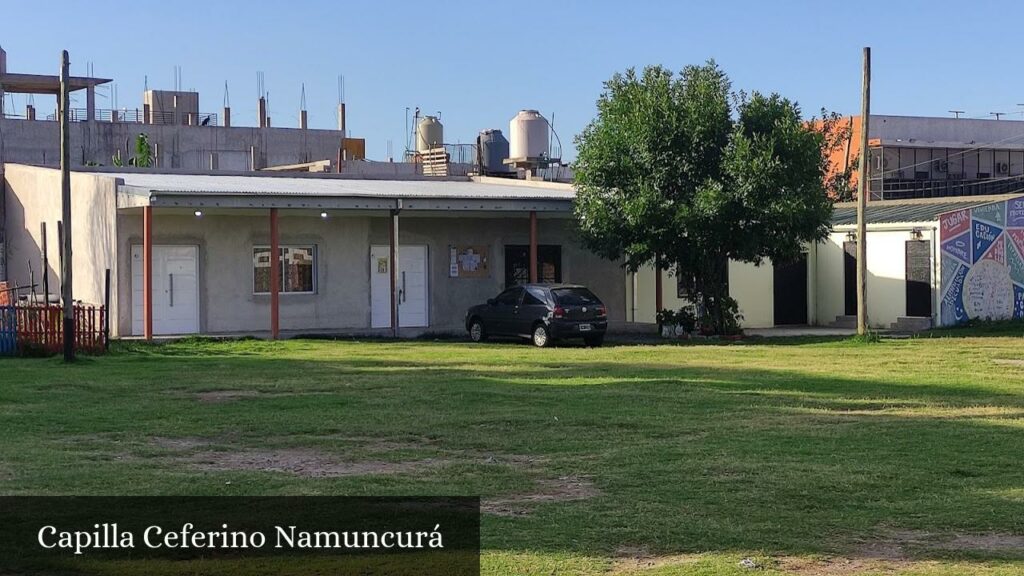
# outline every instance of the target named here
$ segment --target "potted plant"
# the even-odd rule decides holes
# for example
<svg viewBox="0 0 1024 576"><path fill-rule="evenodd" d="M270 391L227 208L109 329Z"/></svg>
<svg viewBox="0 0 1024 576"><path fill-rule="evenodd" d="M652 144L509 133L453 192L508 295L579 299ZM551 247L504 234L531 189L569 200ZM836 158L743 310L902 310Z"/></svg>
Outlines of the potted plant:
<svg viewBox="0 0 1024 576"><path fill-rule="evenodd" d="M667 338L688 338L696 326L696 316L691 306L685 306L677 310L663 309L657 313L657 320L662 337Z"/></svg>

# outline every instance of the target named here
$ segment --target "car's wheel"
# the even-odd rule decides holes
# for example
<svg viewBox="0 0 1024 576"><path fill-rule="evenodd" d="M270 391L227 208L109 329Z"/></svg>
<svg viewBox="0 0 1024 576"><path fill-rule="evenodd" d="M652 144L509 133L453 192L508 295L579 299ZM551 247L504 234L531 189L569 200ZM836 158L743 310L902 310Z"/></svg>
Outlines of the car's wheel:
<svg viewBox="0 0 1024 576"><path fill-rule="evenodd" d="M584 342L586 346L591 347L600 347L603 343L604 335L598 335L596 336L589 336L584 338Z"/></svg>
<svg viewBox="0 0 1024 576"><path fill-rule="evenodd" d="M482 342L486 340L487 336L482 321L478 319L474 319L470 325L469 331L470 339L474 342Z"/></svg>
<svg viewBox="0 0 1024 576"><path fill-rule="evenodd" d="M552 341L548 328L543 324L537 324L534 328L532 334L532 341L535 346L540 347L546 347L550 345Z"/></svg>

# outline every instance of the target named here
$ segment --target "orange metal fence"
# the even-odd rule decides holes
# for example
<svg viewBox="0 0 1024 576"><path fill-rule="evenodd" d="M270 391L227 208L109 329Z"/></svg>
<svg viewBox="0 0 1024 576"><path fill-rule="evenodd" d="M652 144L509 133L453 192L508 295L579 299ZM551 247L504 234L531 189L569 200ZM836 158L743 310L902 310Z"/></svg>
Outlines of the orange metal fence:
<svg viewBox="0 0 1024 576"><path fill-rule="evenodd" d="M31 352L60 353L63 348L63 317L61 305L34 304L14 306L18 349L22 353ZM74 310L74 334L76 351L97 354L106 351L108 337L106 326L106 309L102 306L75 305Z"/></svg>

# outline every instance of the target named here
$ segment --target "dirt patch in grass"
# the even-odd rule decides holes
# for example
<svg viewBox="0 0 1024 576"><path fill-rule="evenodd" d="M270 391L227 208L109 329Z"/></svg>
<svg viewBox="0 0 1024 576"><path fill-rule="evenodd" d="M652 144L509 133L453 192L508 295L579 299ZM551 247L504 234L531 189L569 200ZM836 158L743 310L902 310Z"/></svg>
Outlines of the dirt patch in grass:
<svg viewBox="0 0 1024 576"><path fill-rule="evenodd" d="M1020 367L1024 367L1024 359L1005 359L997 358L992 360L993 363L1000 365L1015 366Z"/></svg>
<svg viewBox="0 0 1024 576"><path fill-rule="evenodd" d="M858 558L838 557L820 558L782 557L776 559L776 568L785 573L803 576L850 576L868 573L894 573L906 570L912 567L923 567L926 563L916 563L906 560L885 559L877 558Z"/></svg>
<svg viewBox="0 0 1024 576"><path fill-rule="evenodd" d="M207 471L252 471L285 473L308 478L321 478L408 473L419 471L426 468L444 465L451 462L441 459L427 459L412 461L344 461L324 452L303 448L286 449L230 451L206 451L197 453L189 457L188 461L195 467Z"/></svg>
<svg viewBox="0 0 1024 576"><path fill-rule="evenodd" d="M214 442L213 439L200 437L182 437L178 438L164 437L154 437L150 439L150 443L159 448L177 451L189 451L210 446Z"/></svg>
<svg viewBox="0 0 1024 576"><path fill-rule="evenodd" d="M578 476L564 476L556 478L546 478L537 480L532 491L528 492L483 499L481 503L482 512L502 516L522 516L530 514L536 504L578 501L598 497L601 493L589 478Z"/></svg>
<svg viewBox="0 0 1024 576"><path fill-rule="evenodd" d="M912 558L926 551L981 552L998 552L1024 556L1024 535L1001 533L935 533L917 530L890 530L873 539L862 541L854 550L857 557L891 559L896 560Z"/></svg>
<svg viewBox="0 0 1024 576"><path fill-rule="evenodd" d="M309 391L311 392L271 392L247 389L235 390L213 390L194 393L195 398L202 403L223 403L256 398L270 398L291 397L329 394L329 392Z"/></svg>
<svg viewBox="0 0 1024 576"><path fill-rule="evenodd" d="M671 566L675 566L694 563L703 558L703 554L653 555L646 546L621 546L615 550L613 562L608 574L612 576L624 575Z"/></svg>

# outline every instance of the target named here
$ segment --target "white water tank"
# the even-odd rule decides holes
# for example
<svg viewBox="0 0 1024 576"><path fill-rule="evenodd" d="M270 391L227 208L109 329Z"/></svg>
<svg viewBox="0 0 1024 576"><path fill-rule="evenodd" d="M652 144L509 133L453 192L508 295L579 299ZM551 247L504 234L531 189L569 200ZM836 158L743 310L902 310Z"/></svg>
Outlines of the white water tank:
<svg viewBox="0 0 1024 576"><path fill-rule="evenodd" d="M425 152L431 149L438 148L443 146L443 126L437 116L426 116L421 119L417 125L417 129L416 148L417 152Z"/></svg>
<svg viewBox="0 0 1024 576"><path fill-rule="evenodd" d="M510 145L509 158L514 159L520 159L545 157L549 155L549 128L548 121L536 110L521 110L510 122Z"/></svg>

